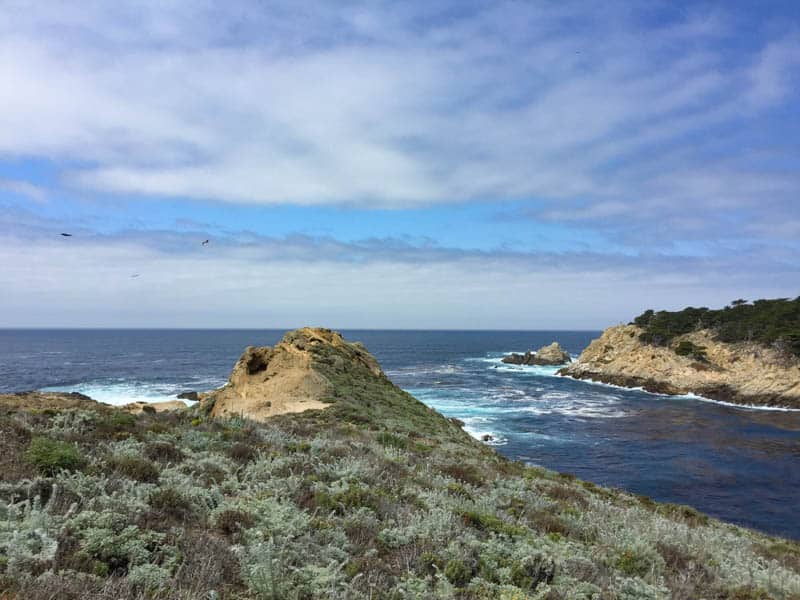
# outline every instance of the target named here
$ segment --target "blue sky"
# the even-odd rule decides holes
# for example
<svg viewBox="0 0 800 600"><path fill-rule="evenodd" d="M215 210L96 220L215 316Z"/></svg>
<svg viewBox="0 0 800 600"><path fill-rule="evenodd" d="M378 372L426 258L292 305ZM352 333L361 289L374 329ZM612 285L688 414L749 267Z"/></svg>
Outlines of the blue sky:
<svg viewBox="0 0 800 600"><path fill-rule="evenodd" d="M424 2L239 2L234 7L176 0L170 2L39 4L4 2L0 18L0 262L0 326L107 326L290 327L309 323L337 327L594 329L630 319L644 309L724 304L734 298L797 296L800 290L800 9L797 2Z"/></svg>

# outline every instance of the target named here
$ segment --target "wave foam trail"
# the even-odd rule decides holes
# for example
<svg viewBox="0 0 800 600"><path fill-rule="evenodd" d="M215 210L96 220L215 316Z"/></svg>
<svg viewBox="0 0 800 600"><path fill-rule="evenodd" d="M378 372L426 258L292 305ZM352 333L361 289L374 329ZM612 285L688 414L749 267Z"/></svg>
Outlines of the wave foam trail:
<svg viewBox="0 0 800 600"><path fill-rule="evenodd" d="M113 381L92 381L71 385L45 387L41 391L50 392L78 392L100 402L118 406L134 402L145 402L150 403L176 400L179 393L199 388L193 384L182 386L173 384L133 381L115 380ZM208 389L204 386L198 389ZM189 405L193 403L184 401Z"/></svg>

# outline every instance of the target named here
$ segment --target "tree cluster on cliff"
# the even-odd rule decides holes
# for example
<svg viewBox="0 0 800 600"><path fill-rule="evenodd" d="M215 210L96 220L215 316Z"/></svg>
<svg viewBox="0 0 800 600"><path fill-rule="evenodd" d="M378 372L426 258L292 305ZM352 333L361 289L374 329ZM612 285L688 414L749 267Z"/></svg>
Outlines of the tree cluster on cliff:
<svg viewBox="0 0 800 600"><path fill-rule="evenodd" d="M718 340L724 342L734 342L751 341L766 345L775 345L796 356L800 356L800 297L793 299L764 299L756 300L751 303L739 298L722 309L716 310L705 307L688 307L680 311L658 311L648 310L634 319L633 323L645 330L641 337L644 342L657 345L666 345L675 337L701 329L711 329Z"/></svg>

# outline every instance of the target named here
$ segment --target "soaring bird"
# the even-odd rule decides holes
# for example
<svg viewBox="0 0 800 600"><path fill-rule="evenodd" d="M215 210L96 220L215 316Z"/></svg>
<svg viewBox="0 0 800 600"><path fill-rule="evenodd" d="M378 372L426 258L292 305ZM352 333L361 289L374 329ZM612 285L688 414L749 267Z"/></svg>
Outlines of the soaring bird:
<svg viewBox="0 0 800 600"><path fill-rule="evenodd" d="M66 237L72 237L72 234L68 233L62 233L59 235Z"/></svg>
<svg viewBox="0 0 800 600"><path fill-rule="evenodd" d="M202 245L207 245L209 242L209 240L208 239L204 240L201 244Z"/></svg>
<svg viewBox="0 0 800 600"><path fill-rule="evenodd" d="M137 273L132 275L131 274L131 278L136 278L140 276L141 275Z"/></svg>

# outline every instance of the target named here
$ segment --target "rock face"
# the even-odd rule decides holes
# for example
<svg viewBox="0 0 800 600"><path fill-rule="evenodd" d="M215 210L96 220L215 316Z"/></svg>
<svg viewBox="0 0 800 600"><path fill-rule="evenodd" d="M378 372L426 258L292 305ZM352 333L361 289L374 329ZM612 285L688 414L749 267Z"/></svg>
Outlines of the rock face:
<svg viewBox="0 0 800 600"><path fill-rule="evenodd" d="M529 365L552 366L565 364L571 362L571 357L556 341L547 346L544 346L535 352L528 351L524 354L513 353L501 359L503 363L519 365Z"/></svg>
<svg viewBox="0 0 800 600"><path fill-rule="evenodd" d="M126 404L120 407L121 409L134 414L140 414L144 412L161 412L179 410L183 410L187 408L186 404L179 400L173 400L171 401L149 402L138 401Z"/></svg>
<svg viewBox="0 0 800 600"><path fill-rule="evenodd" d="M639 387L652 392L670 394L696 394L708 398L742 404L800 408L800 361L786 358L773 349L751 343L729 344L715 341L709 331L698 331L675 338L667 348L643 343L638 339L643 330L633 325L620 325L608 329L588 346L575 362L558 372L563 375L629 387ZM705 349L705 356L681 356L674 351L682 341Z"/></svg>
<svg viewBox="0 0 800 600"><path fill-rule="evenodd" d="M311 409L325 409L334 391L333 383L315 366L316 358L326 346L335 348L334 361L351 361L365 367L375 375L386 379L377 361L359 343L347 343L338 332L319 328L303 328L286 334L280 343L272 347L248 347L235 365L226 385L207 394L201 394L201 403L209 408L212 417L239 415L258 420L285 413L301 412Z"/></svg>

